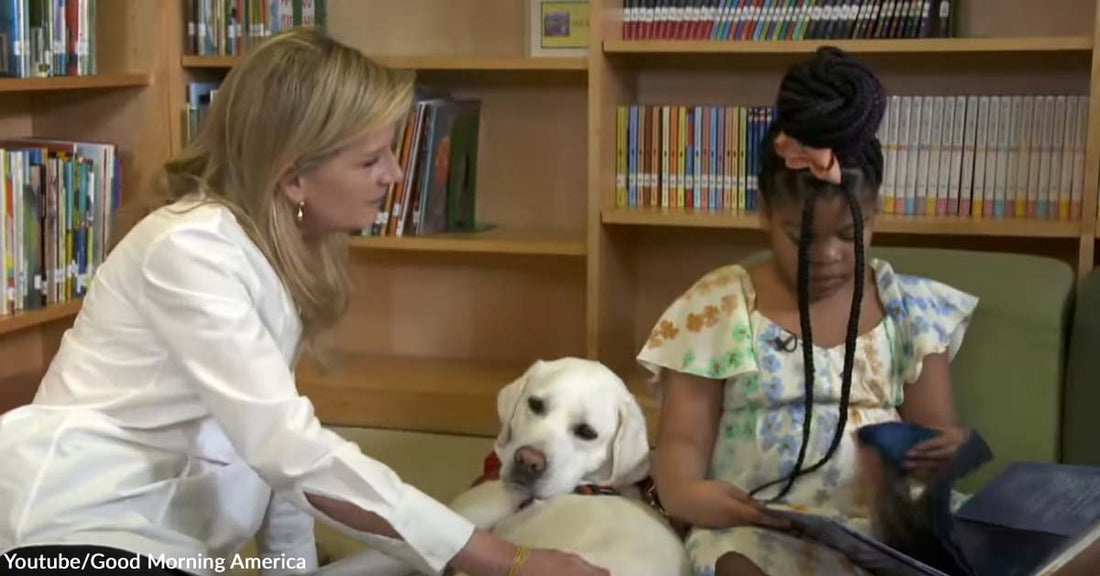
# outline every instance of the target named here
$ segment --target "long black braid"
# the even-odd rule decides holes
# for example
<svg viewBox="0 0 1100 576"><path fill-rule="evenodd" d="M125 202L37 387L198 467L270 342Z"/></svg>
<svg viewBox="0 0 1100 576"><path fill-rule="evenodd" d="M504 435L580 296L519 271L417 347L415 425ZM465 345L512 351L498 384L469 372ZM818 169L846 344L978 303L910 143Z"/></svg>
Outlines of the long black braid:
<svg viewBox="0 0 1100 576"><path fill-rule="evenodd" d="M839 448L847 422L854 358L865 279L862 202L866 200L876 201L883 168L881 145L875 135L885 110L885 98L881 85L873 72L836 48L822 47L810 61L795 64L783 79L777 100L777 117L763 143L761 191L770 206L783 192L803 202L797 284L804 371L804 423L798 457L791 471L784 477L755 488L752 494L779 483L786 482L773 501L785 498L799 476L819 470ZM814 350L809 308L809 273L814 209L817 199L823 195L845 193L852 214L856 273L846 337L841 395L837 426L826 454L810 467L803 468L810 439L814 399ZM842 181L839 187L813 179L804 171L797 173L786 167L773 148L775 138L780 131L812 148L831 148L842 168Z"/></svg>

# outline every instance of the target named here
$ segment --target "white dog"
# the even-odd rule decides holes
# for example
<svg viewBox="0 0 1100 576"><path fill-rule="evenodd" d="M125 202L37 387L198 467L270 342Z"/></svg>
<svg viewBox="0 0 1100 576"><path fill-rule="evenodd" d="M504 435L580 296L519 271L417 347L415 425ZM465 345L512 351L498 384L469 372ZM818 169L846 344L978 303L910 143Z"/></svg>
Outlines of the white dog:
<svg viewBox="0 0 1100 576"><path fill-rule="evenodd" d="M619 377L599 362L565 357L556 361L536 361L521 377L499 391L497 404L501 427L493 449L500 462L499 479L484 480L452 501L451 508L480 527L516 544L538 548L552 548L572 552L618 576L688 576L690 569L683 543L660 514L643 501L637 484L648 477L649 447L644 416L636 400ZM410 567L375 552L349 557L321 569L323 574L405 575Z"/></svg>

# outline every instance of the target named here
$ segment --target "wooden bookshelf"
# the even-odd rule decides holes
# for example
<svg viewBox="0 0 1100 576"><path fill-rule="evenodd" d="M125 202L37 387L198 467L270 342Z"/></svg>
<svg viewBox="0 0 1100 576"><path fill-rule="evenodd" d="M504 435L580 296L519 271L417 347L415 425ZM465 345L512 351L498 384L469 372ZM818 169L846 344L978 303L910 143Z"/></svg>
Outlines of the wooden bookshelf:
<svg viewBox="0 0 1100 576"><path fill-rule="evenodd" d="M0 316L0 336L36 327L41 325L75 317L81 308L82 302L77 300L35 310L20 312L13 315Z"/></svg>
<svg viewBox="0 0 1100 576"><path fill-rule="evenodd" d="M1082 222L1020 219L978 219L950 217L908 216L881 214L876 219L875 233L926 235L987 236L1001 236L1031 238L1079 238ZM646 209L612 209L603 211L602 218L604 224L709 228L754 229L761 227L759 215L731 212Z"/></svg>
<svg viewBox="0 0 1100 576"><path fill-rule="evenodd" d="M0 78L0 92L31 92L87 90L137 87L142 87L150 84L151 78L150 74L135 73L131 74L107 74L84 76L63 76L40 78Z"/></svg>
<svg viewBox="0 0 1100 576"><path fill-rule="evenodd" d="M116 235L124 233L133 222L125 215L138 213L133 208L157 167L167 160L170 149L168 96L169 44L174 38L164 29L167 3L138 0L100 0L96 9L96 75L0 79L0 138L44 138L115 143L121 163L122 203L114 228ZM81 308L80 300L0 318L0 413L15 403L30 400L57 349L62 337Z"/></svg>
<svg viewBox="0 0 1100 576"><path fill-rule="evenodd" d="M327 423L484 434L496 433L495 393L535 359L574 355L599 359L626 375L655 315L679 289L716 263L729 263L762 247L755 215L674 210L622 210L615 206L615 111L619 105L656 102L754 105L770 102L786 65L827 43L869 58L892 94L1100 94L1100 27L1095 0L968 0L960 4L960 38L891 40L820 40L793 42L623 41L619 27L624 0L590 0L592 50L587 58L527 58L524 2L512 0L329 0L329 30L334 37L393 67L416 70L424 86L483 100L477 218L500 227L478 235L353 239L350 273L357 289L334 339L344 352L337 370L325 375L308 361L299 369L299 381ZM187 82L221 78L241 59L184 55L184 1L111 0L100 4L100 77L1 80L0 133L10 137L44 135L114 141L125 153L126 198L133 198L163 161L179 149ZM1092 269L1098 240L1097 187L1100 183L1100 98L1091 98L1083 218L1078 222L880 216L876 228L891 244L1006 248L1057 255L1076 262L1081 277ZM0 319L0 358L12 365L1 375L40 375L58 338L59 321L76 314L56 307L35 316Z"/></svg>
<svg viewBox="0 0 1100 576"><path fill-rule="evenodd" d="M385 65L395 68L428 71L519 71L583 71L587 69L587 59L574 57L566 58L547 58L472 56L374 56L375 60ZM181 63L184 68L207 69L230 69L241 59L237 56L200 56L186 55L181 58Z"/></svg>
<svg viewBox="0 0 1100 576"><path fill-rule="evenodd" d="M848 52L864 54L913 54L917 55L963 53L1037 53L1062 52L1088 54L1093 48L1093 39L1089 36L1041 36L1037 37L965 38L817 40L791 41L685 41L663 40L604 40L603 51L607 54L778 54L811 54L824 45L836 46Z"/></svg>
<svg viewBox="0 0 1100 576"><path fill-rule="evenodd" d="M496 395L500 389L522 375L528 364L492 363L461 359L389 356L337 353L332 356L329 368L323 368L316 360L303 360L297 371L298 389L312 400L319 418L327 425L353 426L494 436L500 428L496 407ZM630 385L655 430L657 407L642 382Z"/></svg>
<svg viewBox="0 0 1100 576"><path fill-rule="evenodd" d="M400 250L424 252L437 252L563 256L583 257L586 252L583 238L559 234L516 231L494 229L485 232L462 234L449 233L422 237L377 237L361 236L353 237L349 244L355 249L364 250Z"/></svg>

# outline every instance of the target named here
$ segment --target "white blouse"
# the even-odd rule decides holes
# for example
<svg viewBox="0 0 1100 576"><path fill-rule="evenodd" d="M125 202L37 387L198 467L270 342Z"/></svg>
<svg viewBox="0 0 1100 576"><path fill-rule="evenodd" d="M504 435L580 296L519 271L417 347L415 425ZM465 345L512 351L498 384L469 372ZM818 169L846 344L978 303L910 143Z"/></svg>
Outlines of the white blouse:
<svg viewBox="0 0 1100 576"><path fill-rule="evenodd" d="M0 415L0 551L37 544L99 544L177 560L231 558L255 535L263 557L304 559L307 568L316 568L313 523L315 517L426 572L439 573L471 537L474 525L400 479L390 468L363 455L357 446L321 426L308 399L298 394L293 373L301 331L299 315L275 271L225 207L184 200L149 215L117 246L96 273L72 329L67 331L32 403ZM346 500L389 521L405 542L369 535L336 523L308 503L305 492Z"/></svg>

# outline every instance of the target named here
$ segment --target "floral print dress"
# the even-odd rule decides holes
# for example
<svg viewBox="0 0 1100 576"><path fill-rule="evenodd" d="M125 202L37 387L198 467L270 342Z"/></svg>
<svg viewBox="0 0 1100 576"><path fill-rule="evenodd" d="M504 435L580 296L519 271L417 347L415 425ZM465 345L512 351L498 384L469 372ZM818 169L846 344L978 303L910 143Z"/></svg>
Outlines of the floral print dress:
<svg viewBox="0 0 1100 576"><path fill-rule="evenodd" d="M748 271L734 264L712 271L697 282L665 310L637 358L656 378L667 369L724 381L724 405L708 474L747 491L784 477L792 470L801 446L804 420L803 354L798 340L755 309L755 294ZM940 283L922 278L895 274L884 260L870 262L886 315L873 329L857 337L847 424L838 449L822 468L800 477L777 506L828 516L866 534L870 529L868 512L858 491L855 432L860 426L901 419L897 410L904 399L905 386L918 380L925 356L946 351L954 358L977 303L977 298ZM844 557L831 549L784 534L752 526L717 530L693 529L685 541L697 576L712 576L717 558L730 551L744 555L771 576L863 574ZM803 469L824 457L838 424L844 354L844 344L829 348L814 347L814 403L810 437ZM758 492L757 499L768 500L778 494L784 482Z"/></svg>

